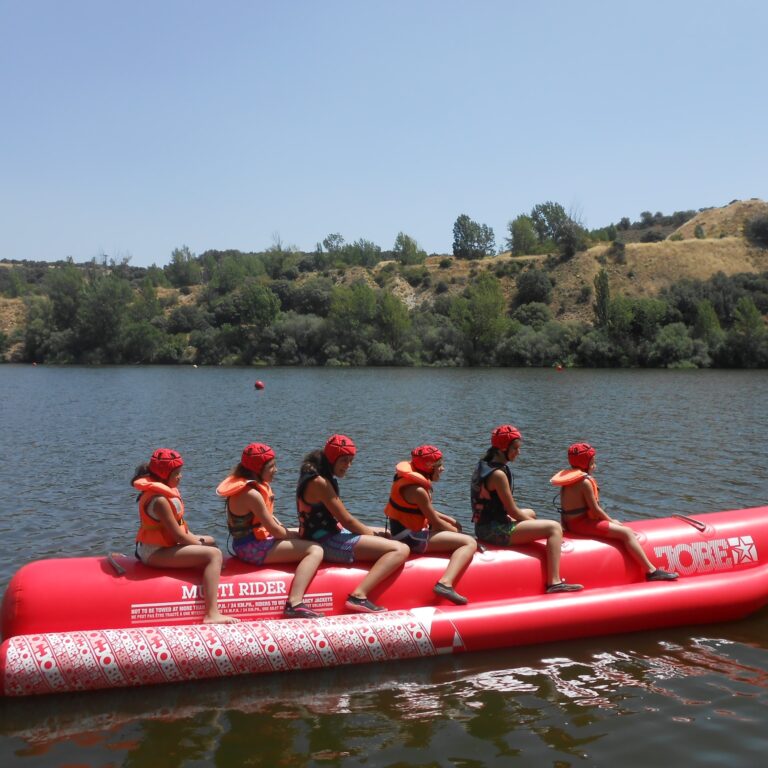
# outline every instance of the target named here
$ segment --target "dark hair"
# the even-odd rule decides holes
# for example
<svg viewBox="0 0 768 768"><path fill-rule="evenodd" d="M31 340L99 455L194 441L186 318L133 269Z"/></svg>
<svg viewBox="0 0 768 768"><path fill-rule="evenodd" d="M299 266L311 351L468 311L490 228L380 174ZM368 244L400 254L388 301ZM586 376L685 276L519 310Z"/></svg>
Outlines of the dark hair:
<svg viewBox="0 0 768 768"><path fill-rule="evenodd" d="M486 452L482 460L486 462L490 462L494 459L497 454L502 454L506 457L506 452L491 446Z"/></svg>
<svg viewBox="0 0 768 768"><path fill-rule="evenodd" d="M135 468L134 475L130 481L131 485L139 478L148 476L157 481L165 483L166 481L151 472L148 463L142 463Z"/></svg>
<svg viewBox="0 0 768 768"><path fill-rule="evenodd" d="M305 455L300 470L300 474L315 473L329 480L333 479L333 466L326 456L322 449L318 449Z"/></svg>
<svg viewBox="0 0 768 768"><path fill-rule="evenodd" d="M233 467L230 473L232 476L251 480L260 481L261 477L260 475L247 468L240 462Z"/></svg>

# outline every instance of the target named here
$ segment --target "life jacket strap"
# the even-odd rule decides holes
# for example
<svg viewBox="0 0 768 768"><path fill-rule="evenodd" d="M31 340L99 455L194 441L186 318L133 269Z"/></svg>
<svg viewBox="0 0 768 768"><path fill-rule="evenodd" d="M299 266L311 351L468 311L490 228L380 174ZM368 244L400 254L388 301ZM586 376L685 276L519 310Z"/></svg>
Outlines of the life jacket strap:
<svg viewBox="0 0 768 768"><path fill-rule="evenodd" d="M394 508L399 511L404 513L409 514L421 515L421 511L417 508L410 507L406 507L398 503L391 497L389 499L389 504Z"/></svg>

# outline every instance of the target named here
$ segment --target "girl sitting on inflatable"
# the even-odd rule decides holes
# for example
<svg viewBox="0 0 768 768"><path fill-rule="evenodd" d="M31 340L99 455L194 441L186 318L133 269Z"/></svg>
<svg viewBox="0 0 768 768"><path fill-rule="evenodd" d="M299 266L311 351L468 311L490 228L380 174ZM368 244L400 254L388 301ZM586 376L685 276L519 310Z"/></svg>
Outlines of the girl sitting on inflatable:
<svg viewBox="0 0 768 768"><path fill-rule="evenodd" d="M533 509L519 507L514 498L514 480L508 464L516 459L520 451L522 436L517 427L507 424L495 428L491 435L491 446L474 471L471 482L471 497L476 536L480 541L501 546L511 546L532 542L538 539L546 539L547 593L553 593L577 591L583 589L583 585L566 583L561 579L559 570L563 532L560 524L555 521L537 519Z"/></svg>
<svg viewBox="0 0 768 768"><path fill-rule="evenodd" d="M459 524L455 519L436 510L432 504L432 484L440 479L444 468L441 451L435 446L425 445L412 449L411 460L398 463L385 513L389 521L393 540L404 542L416 554L440 552L452 554L442 578L434 585L434 592L456 604L462 605L468 603L467 598L457 593L453 587L454 581L471 560L477 548L477 543L473 538L462 533Z"/></svg>
<svg viewBox="0 0 768 768"><path fill-rule="evenodd" d="M131 483L140 493L138 500L140 522L136 540L136 556L143 564L155 568L185 568L203 566L203 592L205 603L204 623L235 623L238 619L222 614L217 607L218 587L223 558L212 536L192 535L184 518L184 507L178 487L181 480L183 461L179 453L170 449L161 448L154 451L149 462L138 466Z"/></svg>
<svg viewBox="0 0 768 768"><path fill-rule="evenodd" d="M554 485L560 487L560 507L558 507L564 527L568 532L596 538L616 540L622 543L634 560L644 568L647 581L671 581L678 578L678 574L655 567L649 559L640 545L633 530L608 515L599 504L599 488L592 474L596 466L596 450L587 443L574 443L568 449L568 461L571 468L559 472L551 478L550 482Z"/></svg>
<svg viewBox="0 0 768 768"><path fill-rule="evenodd" d="M323 449L312 452L304 458L297 487L297 507L300 524L300 536L317 543L323 548L325 561L348 564L357 561L375 561L368 573L348 597L345 604L349 611L374 613L387 610L368 599L368 592L404 563L411 552L406 545L380 536L380 532L357 520L346 508L339 496L338 478L344 478L356 454L355 443L348 437L336 434L328 439Z"/></svg>
<svg viewBox="0 0 768 768"><path fill-rule="evenodd" d="M241 560L258 566L279 563L298 562L284 611L285 618L318 618L325 615L309 608L303 601L305 592L323 559L323 550L319 545L300 539L296 530L290 530L273 516L274 499L271 484L277 469L274 450L266 444L251 443L243 450L240 462L233 469L229 476L218 485L217 493L226 499L227 526L232 537L232 545L235 555Z"/></svg>

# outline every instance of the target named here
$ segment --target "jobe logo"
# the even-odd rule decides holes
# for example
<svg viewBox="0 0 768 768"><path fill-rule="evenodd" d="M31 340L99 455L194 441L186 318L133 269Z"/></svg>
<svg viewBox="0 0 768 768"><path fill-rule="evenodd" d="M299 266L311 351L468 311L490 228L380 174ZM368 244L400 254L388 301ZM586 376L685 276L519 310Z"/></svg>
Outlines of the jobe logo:
<svg viewBox="0 0 768 768"><path fill-rule="evenodd" d="M699 542L678 544L674 546L663 546L653 548L657 557L666 557L667 563L666 567L683 575L731 569L739 565L758 562L757 548L751 536L742 536Z"/></svg>

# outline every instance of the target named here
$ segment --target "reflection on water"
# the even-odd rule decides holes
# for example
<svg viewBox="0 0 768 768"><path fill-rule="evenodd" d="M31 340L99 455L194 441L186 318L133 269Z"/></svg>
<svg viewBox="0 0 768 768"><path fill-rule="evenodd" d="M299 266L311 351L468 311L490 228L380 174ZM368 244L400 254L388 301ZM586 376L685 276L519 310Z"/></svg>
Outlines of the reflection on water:
<svg viewBox="0 0 768 768"><path fill-rule="evenodd" d="M256 679L240 678L140 691L111 691L2 703L2 738L23 745L16 755L51 760L76 750L94 764L98 755L110 754L122 765L147 765L159 749L167 766L179 766L202 760L221 765L239 765L241 757L255 752L252 765L309 765L335 759L349 765L362 764L375 743L378 765L425 765L422 750L460 757L470 765L490 765L504 757L522 756L570 765L575 761L612 759L628 749L618 735L653 721L660 729L647 745L635 740L632 748L650 760L654 743L663 742L665 753L683 748L668 742L671 731L695 726L696 738L723 751L730 743L731 764L739 764L739 746L759 738L767 699L768 644L737 639L766 629L767 614L733 625L735 638L707 635L691 639L681 630L662 640L655 634L610 638L611 650L601 649L598 641L577 641L568 648L519 649L417 662L297 673Z"/></svg>
<svg viewBox="0 0 768 768"><path fill-rule="evenodd" d="M336 430L353 436L361 449L342 492L351 509L369 523L379 523L394 464L418 443L431 442L443 448L448 471L435 490L436 505L468 523L468 477L495 424L513 421L524 431L523 453L514 467L519 500L552 517L549 477L563 465L565 446L577 439L596 444L603 500L619 518L630 519L744 507L767 503L768 372L440 370L259 370L268 388L256 394L252 369L0 367L2 457L0 464L0 535L4 543L0 588L27 559L131 550L136 521L133 494L128 483L133 467L160 444L180 448L186 461L183 491L193 529L224 536L222 508L213 491L246 443L257 438L271 443L278 453L277 510L287 520L293 520L293 487L302 455ZM672 764L752 767L765 748L767 614L744 621L695 631L682 629L427 660L162 687L0 702L0 761L3 765L240 766L505 766L515 759L526 765L581 766Z"/></svg>

